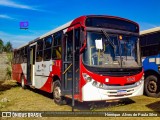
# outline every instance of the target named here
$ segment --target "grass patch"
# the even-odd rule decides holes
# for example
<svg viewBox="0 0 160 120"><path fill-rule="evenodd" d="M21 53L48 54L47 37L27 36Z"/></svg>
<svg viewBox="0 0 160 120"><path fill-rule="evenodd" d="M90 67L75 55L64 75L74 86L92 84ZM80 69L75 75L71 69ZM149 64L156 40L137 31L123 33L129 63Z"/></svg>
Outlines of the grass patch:
<svg viewBox="0 0 160 120"><path fill-rule="evenodd" d="M15 81L5 81L4 83L0 82L0 111L71 111L71 101L69 98L69 104L67 105L60 106L54 103L52 98L50 94L37 90L29 89L25 89L25 90L18 86L17 85ZM75 111L160 111L160 98L153 98L145 96L140 96L136 97L114 101L100 102L95 102L93 105L91 102L87 103L87 102L82 103L77 101L75 103ZM62 118L68 120L68 119L73 120L83 119L87 120L102 119L100 120L107 119L102 117L97 118L97 117L88 118L76 117L65 117L67 118ZM132 119L136 119L138 118L124 117L117 118L115 117L107 117L107 118L108 119L117 120L121 119L125 120ZM141 120L146 119L151 119L151 117L147 118L148 117L140 117L137 119ZM60 117L58 118L42 118L43 120L48 119L52 119L57 120L61 119ZM152 120L154 120L159 119L156 117L152 117ZM7 100L6 102L2 102L5 97ZM23 119L29 120L29 118L25 118ZM33 118L36 119L40 120L40 118ZM91 106L93 107L91 110Z"/></svg>

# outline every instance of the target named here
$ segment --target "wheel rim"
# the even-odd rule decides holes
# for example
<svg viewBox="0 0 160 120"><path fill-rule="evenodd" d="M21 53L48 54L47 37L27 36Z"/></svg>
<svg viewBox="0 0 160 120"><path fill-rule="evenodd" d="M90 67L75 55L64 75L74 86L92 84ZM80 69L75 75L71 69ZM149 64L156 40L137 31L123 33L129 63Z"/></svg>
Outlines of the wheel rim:
<svg viewBox="0 0 160 120"><path fill-rule="evenodd" d="M24 87L24 80L23 77L21 83L22 87Z"/></svg>
<svg viewBox="0 0 160 120"><path fill-rule="evenodd" d="M156 93L157 89L157 85L156 81L151 80L153 81L149 81L147 88L148 88L149 92L154 93Z"/></svg>
<svg viewBox="0 0 160 120"><path fill-rule="evenodd" d="M61 92L60 87L56 86L58 87L55 87L54 92L54 97L56 100L60 100L61 98Z"/></svg>

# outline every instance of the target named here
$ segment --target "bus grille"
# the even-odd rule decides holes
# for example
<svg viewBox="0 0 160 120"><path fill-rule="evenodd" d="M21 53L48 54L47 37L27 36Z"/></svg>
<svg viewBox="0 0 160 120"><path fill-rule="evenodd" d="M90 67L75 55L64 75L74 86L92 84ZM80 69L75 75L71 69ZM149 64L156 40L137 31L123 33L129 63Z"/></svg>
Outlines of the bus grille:
<svg viewBox="0 0 160 120"><path fill-rule="evenodd" d="M141 72L142 71L122 71L124 72L116 71L107 72L109 71L102 72L100 71L96 73L106 76L110 75L108 76L130 76L135 75Z"/></svg>

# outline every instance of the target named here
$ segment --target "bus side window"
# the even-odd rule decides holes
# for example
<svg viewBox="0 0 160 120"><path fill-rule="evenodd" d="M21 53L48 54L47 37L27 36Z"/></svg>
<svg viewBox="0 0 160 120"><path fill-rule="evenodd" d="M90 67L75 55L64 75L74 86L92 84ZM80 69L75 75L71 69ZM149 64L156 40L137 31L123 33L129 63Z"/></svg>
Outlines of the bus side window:
<svg viewBox="0 0 160 120"><path fill-rule="evenodd" d="M39 40L37 43L37 47L36 58L36 62L41 62L42 61L43 53L43 40Z"/></svg>
<svg viewBox="0 0 160 120"><path fill-rule="evenodd" d="M65 60L69 61L72 60L73 48L72 50L73 44L73 31L69 31L67 34L68 38L67 36L66 45L67 48L64 50L66 50L65 54L66 52L65 56Z"/></svg>
<svg viewBox="0 0 160 120"><path fill-rule="evenodd" d="M75 60L78 61L79 61L79 57L80 43L80 28L76 29L75 30Z"/></svg>
<svg viewBox="0 0 160 120"><path fill-rule="evenodd" d="M61 59L61 45L62 35L62 31L55 33L54 36L54 41L53 39L54 43L53 41L52 54L52 59Z"/></svg>
<svg viewBox="0 0 160 120"><path fill-rule="evenodd" d="M145 57L153 55L157 55L158 54L160 49L159 50L160 45L160 41L159 37L160 39L160 34L158 33L152 33L154 34L149 34L140 36L140 40L141 52L141 56L144 57Z"/></svg>
<svg viewBox="0 0 160 120"><path fill-rule="evenodd" d="M48 37L44 39L44 51L45 55L44 53L44 59L43 57L44 61L47 61L51 59L51 52L52 40L53 42L52 36L48 36Z"/></svg>
<svg viewBox="0 0 160 120"><path fill-rule="evenodd" d="M25 47L24 50L24 54L23 59L24 63L27 63L27 47Z"/></svg>
<svg viewBox="0 0 160 120"><path fill-rule="evenodd" d="M66 33L67 35L67 39L66 44L67 50L66 48L67 51L66 52L65 59L70 60L72 60L73 55L72 57L73 53L73 47L72 49L73 45L73 30ZM75 61L79 61L79 56L80 42L80 29L79 28L74 30L75 38L74 37L75 43Z"/></svg>
<svg viewBox="0 0 160 120"><path fill-rule="evenodd" d="M59 47L53 47L52 52L52 58L55 59L61 59L61 46L57 46Z"/></svg>
<svg viewBox="0 0 160 120"><path fill-rule="evenodd" d="M24 53L24 49L23 47L20 51L19 62L19 63L23 63L23 57Z"/></svg>
<svg viewBox="0 0 160 120"><path fill-rule="evenodd" d="M42 51L38 51L36 55L36 62L41 62L42 60Z"/></svg>
<svg viewBox="0 0 160 120"><path fill-rule="evenodd" d="M18 49L16 56L16 64L19 64L20 52Z"/></svg>

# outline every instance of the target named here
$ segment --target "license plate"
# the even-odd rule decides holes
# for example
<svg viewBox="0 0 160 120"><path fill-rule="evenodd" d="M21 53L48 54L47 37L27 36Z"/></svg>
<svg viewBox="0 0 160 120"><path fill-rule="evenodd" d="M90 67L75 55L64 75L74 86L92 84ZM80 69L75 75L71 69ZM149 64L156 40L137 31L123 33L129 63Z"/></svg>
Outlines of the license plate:
<svg viewBox="0 0 160 120"><path fill-rule="evenodd" d="M125 90L118 90L117 93L117 95L124 95L128 92Z"/></svg>

